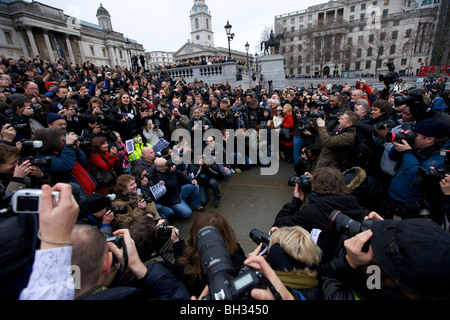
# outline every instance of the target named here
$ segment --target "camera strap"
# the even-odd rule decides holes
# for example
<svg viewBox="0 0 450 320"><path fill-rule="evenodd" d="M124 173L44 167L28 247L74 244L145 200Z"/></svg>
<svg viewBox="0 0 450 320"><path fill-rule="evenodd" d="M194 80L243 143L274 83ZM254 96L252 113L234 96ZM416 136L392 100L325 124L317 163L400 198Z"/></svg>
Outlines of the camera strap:
<svg viewBox="0 0 450 320"><path fill-rule="evenodd" d="M261 274L261 276L265 284L269 289L274 296L276 301L277 300L279 301L283 300L280 294L275 288L268 278Z"/></svg>

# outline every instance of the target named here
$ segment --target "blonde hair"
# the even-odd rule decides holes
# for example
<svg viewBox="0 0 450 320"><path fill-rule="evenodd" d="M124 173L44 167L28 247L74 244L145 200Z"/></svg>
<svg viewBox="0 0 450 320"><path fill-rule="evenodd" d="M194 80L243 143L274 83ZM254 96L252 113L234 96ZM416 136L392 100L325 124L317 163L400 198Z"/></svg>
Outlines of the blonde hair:
<svg viewBox="0 0 450 320"><path fill-rule="evenodd" d="M303 228L299 226L294 226L292 227L286 227L279 229L272 234L269 249L274 245L278 243L284 251L286 253L294 259L308 266L309 267L318 266L322 257L322 250L316 245L308 232ZM309 271L313 273L309 268L305 268L305 271Z"/></svg>

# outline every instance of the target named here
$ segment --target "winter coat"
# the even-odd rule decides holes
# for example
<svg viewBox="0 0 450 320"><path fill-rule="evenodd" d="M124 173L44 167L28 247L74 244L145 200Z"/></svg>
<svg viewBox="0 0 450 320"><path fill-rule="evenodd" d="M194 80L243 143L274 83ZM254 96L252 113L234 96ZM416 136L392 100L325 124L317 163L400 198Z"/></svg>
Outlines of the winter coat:
<svg viewBox="0 0 450 320"><path fill-rule="evenodd" d="M118 194L116 199L111 203L116 207L125 206L128 211L124 214L120 215L120 219L118 223L118 228L120 229L127 228L130 222L135 218L142 215L151 214L154 218L155 221L161 219L161 217L157 211L156 206L154 202L148 203L145 209L139 208L137 204L141 199L142 197L138 194L136 201L123 194L121 195Z"/></svg>
<svg viewBox="0 0 450 320"><path fill-rule="evenodd" d="M334 168L339 169L349 160L350 151L355 141L356 131L356 127L351 127L340 130L331 135L327 132L326 127L319 127L318 132L322 145L322 150L319 156L316 168L325 167L330 167Z"/></svg>
<svg viewBox="0 0 450 320"><path fill-rule="evenodd" d="M156 263L147 265L147 273L143 278L136 281L133 286L124 286L108 288L96 287L87 294L79 298L79 300L130 300L134 301L153 300L190 300L190 296L184 284L177 280L172 273L159 263Z"/></svg>
<svg viewBox="0 0 450 320"><path fill-rule="evenodd" d="M317 244L323 251L323 256L322 261L325 262L335 257L335 252L340 242L341 234L337 231L330 229L329 217L334 210L339 210L344 214L355 220L360 222L364 219L365 213L363 209L359 206L355 197L348 195L337 194L335 195L312 195L309 199L309 204L301 208L303 201L298 198L294 197L290 203L285 204L277 215L273 225L279 228L286 226L300 226L309 232L315 229L322 230L318 238Z"/></svg>

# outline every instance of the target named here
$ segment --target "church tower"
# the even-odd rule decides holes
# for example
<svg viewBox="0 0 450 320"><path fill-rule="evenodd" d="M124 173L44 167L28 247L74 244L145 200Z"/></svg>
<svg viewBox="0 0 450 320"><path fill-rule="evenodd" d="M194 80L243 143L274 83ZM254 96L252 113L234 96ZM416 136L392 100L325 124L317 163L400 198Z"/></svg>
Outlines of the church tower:
<svg viewBox="0 0 450 320"><path fill-rule="evenodd" d="M97 12L97 15L96 15L100 26L103 30L108 32L113 31L111 20L111 17L108 11L100 4L100 6Z"/></svg>
<svg viewBox="0 0 450 320"><path fill-rule="evenodd" d="M194 5L192 8L190 16L191 22L191 42L197 44L209 47L214 47L214 34L212 30L212 22L211 15L209 9L204 0L194 0Z"/></svg>

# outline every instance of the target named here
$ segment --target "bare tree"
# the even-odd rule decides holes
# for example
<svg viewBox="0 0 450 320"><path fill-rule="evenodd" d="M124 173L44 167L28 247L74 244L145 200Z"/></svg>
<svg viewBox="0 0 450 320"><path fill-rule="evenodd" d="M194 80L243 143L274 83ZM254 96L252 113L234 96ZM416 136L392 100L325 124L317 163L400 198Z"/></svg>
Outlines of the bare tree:
<svg viewBox="0 0 450 320"><path fill-rule="evenodd" d="M366 53L367 57L375 61L375 74L377 74L377 71L382 65L383 60L387 60L395 54L395 50L391 50L392 46L397 44L397 36L393 36L392 32L389 32L385 29L372 29L373 31L369 36L368 42L363 42L357 45L363 48Z"/></svg>

